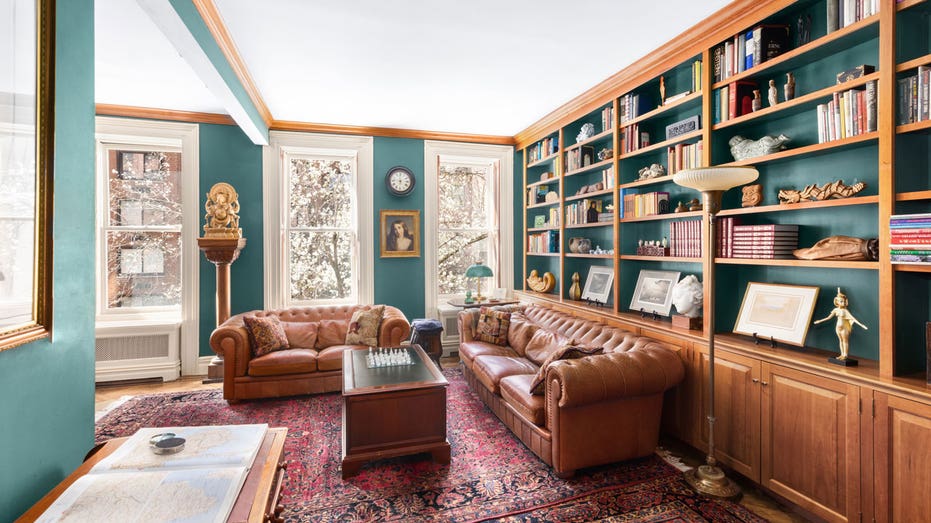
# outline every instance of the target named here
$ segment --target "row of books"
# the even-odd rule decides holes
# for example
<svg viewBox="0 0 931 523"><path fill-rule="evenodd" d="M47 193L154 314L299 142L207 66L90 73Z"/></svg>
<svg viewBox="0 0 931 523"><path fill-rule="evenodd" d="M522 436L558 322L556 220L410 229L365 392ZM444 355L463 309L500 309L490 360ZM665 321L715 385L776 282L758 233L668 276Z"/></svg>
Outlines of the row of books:
<svg viewBox="0 0 931 523"><path fill-rule="evenodd" d="M827 30L828 33L850 25L879 12L879 0L826 0Z"/></svg>
<svg viewBox="0 0 931 523"><path fill-rule="evenodd" d="M622 124L654 109L651 98L646 94L634 93L630 93L621 97L619 101L620 121Z"/></svg>
<svg viewBox="0 0 931 523"><path fill-rule="evenodd" d="M559 253L559 231L543 231L545 232L536 233L528 235L528 253Z"/></svg>
<svg viewBox="0 0 931 523"><path fill-rule="evenodd" d="M754 92L758 90L758 86L755 82L747 80L740 80L724 86L716 91L716 95L713 100L713 112L716 122L722 122L753 112L752 105L755 94Z"/></svg>
<svg viewBox="0 0 931 523"><path fill-rule="evenodd" d="M550 185L539 185L529 188L527 194L527 201L529 205L545 203L546 201L546 196L551 190Z"/></svg>
<svg viewBox="0 0 931 523"><path fill-rule="evenodd" d="M725 258L781 259L789 259L794 258L793 252L798 248L798 225L792 224L777 224L743 225L738 224L731 218L722 218L721 235L718 239L716 247L716 255Z"/></svg>
<svg viewBox="0 0 931 523"><path fill-rule="evenodd" d="M692 64L691 88L691 92L697 92L701 90L702 86L702 72L703 68L701 60L695 60Z"/></svg>
<svg viewBox="0 0 931 523"><path fill-rule="evenodd" d="M893 264L922 264L931 263L931 213L917 214L896 215L890 216L890 258Z"/></svg>
<svg viewBox="0 0 931 523"><path fill-rule="evenodd" d="M667 148L667 172L670 176L684 169L688 169L701 166L703 146L702 139L694 143L690 144L686 143L681 143Z"/></svg>
<svg viewBox="0 0 931 523"><path fill-rule="evenodd" d="M531 163L555 154L558 150L558 139L555 137L547 137L526 149L527 159L527 163Z"/></svg>
<svg viewBox="0 0 931 523"><path fill-rule="evenodd" d="M712 50L712 62L714 69L714 82L720 82L762 63L788 50L789 42L789 25L778 25L760 25L749 30L735 35L730 39Z"/></svg>
<svg viewBox="0 0 931 523"><path fill-rule="evenodd" d="M639 124L633 124L622 128L620 135L620 140L621 154L625 154L650 145L650 140L649 133L639 131Z"/></svg>
<svg viewBox="0 0 931 523"><path fill-rule="evenodd" d="M652 192L643 194L631 193L625 192L622 198L623 202L622 206L623 218L634 218L661 214L665 214L669 212L669 192Z"/></svg>
<svg viewBox="0 0 931 523"><path fill-rule="evenodd" d="M586 198L579 201L566 205L565 209L566 215L566 225L576 225L588 223L593 223L588 218L589 210L593 209L598 213L603 213L603 202L599 199L590 199ZM593 221L598 221L597 219Z"/></svg>
<svg viewBox="0 0 931 523"><path fill-rule="evenodd" d="M866 83L862 88L858 88L834 94L830 102L818 105L816 111L818 119L818 131L819 143L841 139L877 130L876 88L877 84L875 80Z"/></svg>
<svg viewBox="0 0 931 523"><path fill-rule="evenodd" d="M613 128L614 116L614 111L613 104L604 108L601 113L601 128L602 132L607 131Z"/></svg>
<svg viewBox="0 0 931 523"><path fill-rule="evenodd" d="M898 80L898 124L902 125L931 119L931 100L929 96L931 89L931 66L919 66L916 74Z"/></svg>
<svg viewBox="0 0 931 523"><path fill-rule="evenodd" d="M612 166L602 170L602 187L606 189L613 188L616 180L615 177L614 167Z"/></svg>
<svg viewBox="0 0 931 523"><path fill-rule="evenodd" d="M570 172L590 165L594 162L595 154L593 146L582 146L566 152L566 171Z"/></svg>
<svg viewBox="0 0 931 523"><path fill-rule="evenodd" d="M690 257L697 258L702 256L702 220L679 220L670 222L669 227L669 245L670 251L668 255L678 257Z"/></svg>

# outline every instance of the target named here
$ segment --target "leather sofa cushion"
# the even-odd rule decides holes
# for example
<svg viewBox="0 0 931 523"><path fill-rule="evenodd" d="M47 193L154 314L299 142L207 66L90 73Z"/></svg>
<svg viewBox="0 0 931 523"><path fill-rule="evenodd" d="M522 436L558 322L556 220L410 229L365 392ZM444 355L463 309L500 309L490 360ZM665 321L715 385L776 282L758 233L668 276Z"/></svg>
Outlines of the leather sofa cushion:
<svg viewBox="0 0 931 523"><path fill-rule="evenodd" d="M313 372L317 370L317 351L312 349L302 349L288 349L276 351L251 359L248 366L248 376L275 376Z"/></svg>
<svg viewBox="0 0 931 523"><path fill-rule="evenodd" d="M542 364L547 358L551 354L561 346L567 344L568 340L554 331L549 331L549 325L546 329L541 328L535 332L528 342L525 351L525 357L538 366Z"/></svg>
<svg viewBox="0 0 931 523"><path fill-rule="evenodd" d="M344 345L349 325L349 319L327 320L322 320L319 322L316 346L318 350L337 345Z"/></svg>
<svg viewBox="0 0 931 523"><path fill-rule="evenodd" d="M460 344L459 356L463 363L471 369L474 361L476 357L484 355L507 356L514 356L517 354L510 348L496 345L485 342L475 341L470 342L464 342Z"/></svg>
<svg viewBox="0 0 931 523"><path fill-rule="evenodd" d="M513 313L511 317L511 322L508 334L508 345L519 355L524 356L527 344L540 327L532 323L523 314L517 313Z"/></svg>
<svg viewBox="0 0 931 523"><path fill-rule="evenodd" d="M521 415L535 425L543 427L545 423L545 395L534 395L529 392L531 382L534 376L529 374L520 374L505 377L500 380L499 385L502 398Z"/></svg>
<svg viewBox="0 0 931 523"><path fill-rule="evenodd" d="M282 321L281 324L287 337L290 348L302 348L313 349L316 345L318 326L317 322L286 322Z"/></svg>
<svg viewBox="0 0 931 523"><path fill-rule="evenodd" d="M536 374L538 367L525 358L512 356L481 355L474 359L472 370L478 380L492 393L499 394L499 383L502 378L518 374L527 374L532 376Z"/></svg>
<svg viewBox="0 0 931 523"><path fill-rule="evenodd" d="M329 371L342 369L343 357L343 351L352 349L363 348L366 346L358 345L335 345L319 351L317 358L317 366L320 371Z"/></svg>

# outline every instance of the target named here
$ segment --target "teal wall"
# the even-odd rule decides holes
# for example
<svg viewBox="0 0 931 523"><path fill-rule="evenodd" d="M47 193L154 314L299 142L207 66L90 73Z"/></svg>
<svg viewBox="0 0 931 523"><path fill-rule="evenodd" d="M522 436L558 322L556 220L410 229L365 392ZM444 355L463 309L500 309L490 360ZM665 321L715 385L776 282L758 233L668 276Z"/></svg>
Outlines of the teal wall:
<svg viewBox="0 0 931 523"><path fill-rule="evenodd" d="M55 118L53 237L53 335L51 340L43 340L0 352L0 465L0 521L12 521L78 466L93 443L94 383L94 72L94 0L69 0L57 2Z"/></svg>
<svg viewBox="0 0 931 523"><path fill-rule="evenodd" d="M392 305L402 310L409 320L425 317L424 246L422 234L420 240L421 256L416 258L381 258L379 254L382 240L379 219L380 210L419 210L421 214L420 231L424 231L424 141L419 139L407 139L374 137L374 163L373 190L375 254L374 273L375 284L374 302ZM404 166L412 170L416 179L414 190L405 197L392 196L387 190L384 178L388 169L398 165Z"/></svg>
<svg viewBox="0 0 931 523"><path fill-rule="evenodd" d="M234 314L245 311L263 309L263 280L264 276L263 243L262 147L254 144L238 127L225 125L199 124L199 135L200 193L198 201L203 202L206 194L216 182L228 182L238 191L240 204L240 227L248 242L231 268L231 310ZM216 267L200 255L199 352L201 356L210 356L214 354L209 345L209 337L215 326L216 304Z"/></svg>

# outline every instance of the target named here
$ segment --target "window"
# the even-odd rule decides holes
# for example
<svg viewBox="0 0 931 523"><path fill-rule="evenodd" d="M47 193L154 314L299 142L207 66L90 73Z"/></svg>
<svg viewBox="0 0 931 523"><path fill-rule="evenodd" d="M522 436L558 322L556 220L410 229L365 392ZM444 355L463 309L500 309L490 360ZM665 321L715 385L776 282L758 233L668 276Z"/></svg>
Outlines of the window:
<svg viewBox="0 0 931 523"><path fill-rule="evenodd" d="M266 307L271 308L328 303L371 303L373 296L372 284L373 258L372 238L371 169L372 139L295 133L272 133L270 146L266 150L265 170L266 256Z"/></svg>
<svg viewBox="0 0 931 523"><path fill-rule="evenodd" d="M489 296L495 287L511 288L513 279L511 272L513 247L510 241L502 241L502 235L511 231L512 201L513 147L426 141L425 147L425 229L426 310L428 315L436 315L449 298L464 295L467 290L475 291L475 282L465 279L466 269L475 262L484 263L492 269L494 276L483 281L483 293Z"/></svg>

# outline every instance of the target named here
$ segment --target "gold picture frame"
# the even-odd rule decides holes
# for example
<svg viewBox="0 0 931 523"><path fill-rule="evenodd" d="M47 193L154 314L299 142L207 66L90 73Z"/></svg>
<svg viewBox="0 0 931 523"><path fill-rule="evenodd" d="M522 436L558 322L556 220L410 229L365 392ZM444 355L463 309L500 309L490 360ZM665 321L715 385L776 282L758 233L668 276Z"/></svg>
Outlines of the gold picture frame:
<svg viewBox="0 0 931 523"><path fill-rule="evenodd" d="M734 333L770 339L797 346L804 346L819 291L819 287L753 282L749 282L733 329Z"/></svg>
<svg viewBox="0 0 931 523"><path fill-rule="evenodd" d="M421 257L420 210L380 210L380 256L384 258L413 257Z"/></svg>
<svg viewBox="0 0 931 523"><path fill-rule="evenodd" d="M32 178L34 184L16 184L23 188L15 193L7 192L8 201L4 205L9 209L21 208L31 210L11 217L16 226L2 227L9 235L0 239L4 246L16 248L0 249L0 293L5 293L3 302L15 304L2 311L6 320L0 323L0 351L50 336L52 315L52 205L54 105L54 0L35 0L33 12L15 20L12 37L2 51L11 57L9 70L0 70L0 75L8 75L17 92L0 96L0 139L30 145L24 148L27 153L21 158L7 158L8 161L30 164L29 157L34 158L34 172L29 168L22 181ZM35 62L35 69L26 68L14 69L12 64ZM11 165L0 163L0 172L15 168ZM15 202L28 202L33 205L21 206ZM32 253L24 259L18 253Z"/></svg>

